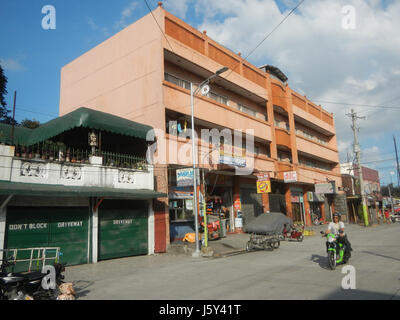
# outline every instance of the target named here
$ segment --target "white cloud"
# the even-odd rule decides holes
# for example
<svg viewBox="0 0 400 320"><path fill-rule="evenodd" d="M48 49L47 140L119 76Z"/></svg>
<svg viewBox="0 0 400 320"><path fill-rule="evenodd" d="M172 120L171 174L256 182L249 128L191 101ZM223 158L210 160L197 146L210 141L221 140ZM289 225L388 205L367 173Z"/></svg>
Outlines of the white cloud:
<svg viewBox="0 0 400 320"><path fill-rule="evenodd" d="M89 17L87 17L86 20L87 23L93 31L98 31L100 30L105 37L109 37L111 34L108 28L106 27L102 27L96 24L93 18Z"/></svg>
<svg viewBox="0 0 400 320"><path fill-rule="evenodd" d="M349 141L343 141L339 140L338 143L338 148L339 152L345 152L349 150L350 152L352 149L352 141L348 140Z"/></svg>
<svg viewBox="0 0 400 320"><path fill-rule="evenodd" d="M0 58L0 64L4 70L9 71L21 71L25 70L25 69L21 63L20 64L19 58L7 58L9 59Z"/></svg>
<svg viewBox="0 0 400 320"><path fill-rule="evenodd" d="M189 4L192 0L167 0L163 2L165 9L175 15L182 19L185 19L188 10Z"/></svg>
<svg viewBox="0 0 400 320"><path fill-rule="evenodd" d="M133 21L129 21L129 19L132 15L134 10L138 7L139 3L135 1L133 2L132 2L126 7L122 10L120 16L119 20L115 22L114 27L115 29L119 29L127 27Z"/></svg>

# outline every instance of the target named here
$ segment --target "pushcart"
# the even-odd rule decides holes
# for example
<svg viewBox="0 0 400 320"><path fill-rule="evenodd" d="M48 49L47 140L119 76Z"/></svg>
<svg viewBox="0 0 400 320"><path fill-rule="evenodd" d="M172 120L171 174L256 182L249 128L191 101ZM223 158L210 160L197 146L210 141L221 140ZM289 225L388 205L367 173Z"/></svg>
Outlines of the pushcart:
<svg viewBox="0 0 400 320"><path fill-rule="evenodd" d="M289 228L293 227L293 221L285 215L279 212L272 212L270 213L263 213L249 223L245 227L245 232L250 233L250 238L246 245L246 250L250 251L256 248L268 249L271 251L280 247L280 241L285 227Z"/></svg>
<svg viewBox="0 0 400 320"><path fill-rule="evenodd" d="M256 248L267 250L271 250L278 249L280 245L280 241L277 235L268 235L252 233L250 235L250 239L247 243L246 248L247 251L250 251Z"/></svg>

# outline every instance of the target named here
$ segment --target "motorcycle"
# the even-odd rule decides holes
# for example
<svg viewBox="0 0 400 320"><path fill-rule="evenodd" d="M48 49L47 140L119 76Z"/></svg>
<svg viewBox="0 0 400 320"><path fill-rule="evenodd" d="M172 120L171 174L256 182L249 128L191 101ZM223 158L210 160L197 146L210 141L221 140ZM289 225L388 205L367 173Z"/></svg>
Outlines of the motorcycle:
<svg viewBox="0 0 400 320"><path fill-rule="evenodd" d="M58 286L63 283L64 275L61 273L65 271L65 264L58 263L54 263L53 266L55 268L56 278L56 289L44 289L42 285L43 278L48 274L36 271L25 273L6 272L8 267L14 267L14 263L8 262L12 259L6 259L1 266L0 281L0 300L55 300L58 295Z"/></svg>
<svg viewBox="0 0 400 320"><path fill-rule="evenodd" d="M346 264L349 259L351 255L350 252L345 252L344 244L340 242L337 241L335 234L329 233L330 234L326 234L327 242L326 242L328 258L328 263L331 270L334 270L338 264ZM321 231L320 233L324 236L325 236L325 232Z"/></svg>
<svg viewBox="0 0 400 320"><path fill-rule="evenodd" d="M299 228L293 227L295 228L287 228L287 226L285 224L282 235L280 236L280 240L288 240L293 239L299 241L297 242L302 242L304 238L304 234L303 236L304 230L304 226L302 226Z"/></svg>

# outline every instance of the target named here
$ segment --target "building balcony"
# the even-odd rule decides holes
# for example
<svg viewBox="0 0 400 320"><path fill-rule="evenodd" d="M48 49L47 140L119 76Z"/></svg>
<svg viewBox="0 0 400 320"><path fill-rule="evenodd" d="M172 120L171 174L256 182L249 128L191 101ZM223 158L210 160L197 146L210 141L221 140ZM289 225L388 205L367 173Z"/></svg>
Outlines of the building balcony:
<svg viewBox="0 0 400 320"><path fill-rule="evenodd" d="M295 120L311 127L315 130L320 132L328 136L336 135L336 130L332 120L328 122L329 121L324 121L324 117L325 113L321 111L319 115L311 113L293 103L292 107ZM322 115L322 119L321 116L319 116Z"/></svg>
<svg viewBox="0 0 400 320"><path fill-rule="evenodd" d="M284 180L284 172L293 171L294 171L293 166L292 164L284 162L277 162L277 171L276 176L275 178L280 180Z"/></svg>
<svg viewBox="0 0 400 320"><path fill-rule="evenodd" d="M291 146L290 135L287 131L287 130L279 128L275 128L275 135L276 143L277 145L281 145L291 149Z"/></svg>
<svg viewBox="0 0 400 320"><path fill-rule="evenodd" d="M100 157L90 156L89 159L71 162L71 159L64 159L61 161L52 157L48 159L42 159L42 157L31 158L15 157L15 147L2 145L0 148L0 164L2 168L0 175L0 180L12 182L25 183L30 183L52 185L79 186L91 186L124 189L145 189L154 190L153 166L145 164L137 158L138 162L129 164L125 156L114 154L107 156L108 163L105 163L106 156Z"/></svg>
<svg viewBox="0 0 400 320"><path fill-rule="evenodd" d="M339 163L339 158L338 151L332 149L328 147L308 139L300 136L296 136L297 151L302 152L315 157L318 159L323 159L333 163Z"/></svg>
<svg viewBox="0 0 400 320"><path fill-rule="evenodd" d="M227 128L233 130L242 130L244 134L247 128L254 130L254 136L263 140L272 141L271 128L269 123L263 120L241 112L238 110L215 101L210 98L197 95L195 99L194 114L195 118L206 121L210 123L214 123L217 127ZM190 91L168 82L164 80L163 84L164 94L164 102L165 108L191 116L190 95Z"/></svg>
<svg viewBox="0 0 400 320"><path fill-rule="evenodd" d="M342 182L341 175L339 174L335 174L335 173L331 171L326 171L307 167L300 165L297 168L298 176L298 180L301 182L313 184L323 183L327 183L329 181L335 181L336 183L336 187L340 187L342 186Z"/></svg>

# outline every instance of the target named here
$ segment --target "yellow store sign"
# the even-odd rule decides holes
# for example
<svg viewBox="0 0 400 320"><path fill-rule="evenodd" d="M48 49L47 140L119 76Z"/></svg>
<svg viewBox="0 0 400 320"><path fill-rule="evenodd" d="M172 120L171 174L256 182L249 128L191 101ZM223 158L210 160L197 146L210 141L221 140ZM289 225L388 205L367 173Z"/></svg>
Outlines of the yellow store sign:
<svg viewBox="0 0 400 320"><path fill-rule="evenodd" d="M257 178L258 178L256 183L257 189L257 193L267 193L271 192L271 184L270 179L268 174L262 174L257 176Z"/></svg>

